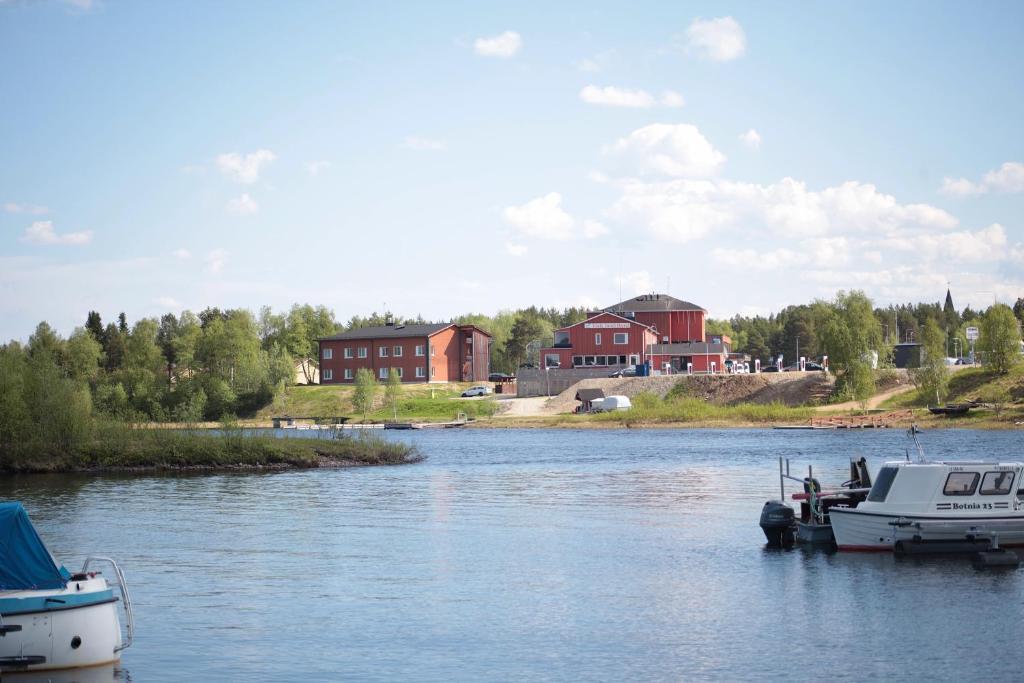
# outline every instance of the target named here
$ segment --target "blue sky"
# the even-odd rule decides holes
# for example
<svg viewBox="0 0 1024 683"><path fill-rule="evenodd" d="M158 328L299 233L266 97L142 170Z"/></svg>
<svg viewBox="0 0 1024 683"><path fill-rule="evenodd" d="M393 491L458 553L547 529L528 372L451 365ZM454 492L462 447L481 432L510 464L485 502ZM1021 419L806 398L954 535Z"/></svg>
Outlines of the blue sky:
<svg viewBox="0 0 1024 683"><path fill-rule="evenodd" d="M122 309L131 319L211 306L283 309L294 302L325 303L342 319L381 310L434 319L528 305L610 305L622 295L667 290L720 316L771 312L843 289L863 289L878 303L941 300L949 281L958 306L1014 301L1024 290L1024 5L931 3L781 4L748 3L515 3L139 3L120 0L0 1L0 231L0 338L25 338L42 318L67 335L94 308L110 321Z"/></svg>

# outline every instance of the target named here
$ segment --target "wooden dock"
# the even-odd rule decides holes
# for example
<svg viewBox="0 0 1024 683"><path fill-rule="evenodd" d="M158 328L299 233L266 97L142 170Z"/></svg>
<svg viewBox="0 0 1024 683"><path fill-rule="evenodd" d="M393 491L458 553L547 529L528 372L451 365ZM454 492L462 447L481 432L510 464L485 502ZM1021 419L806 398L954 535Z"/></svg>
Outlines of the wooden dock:
<svg viewBox="0 0 1024 683"><path fill-rule="evenodd" d="M811 426L820 428L849 429L878 428L887 428L896 423L913 419L913 410L907 409L884 413L863 415L841 416L828 416L811 418Z"/></svg>

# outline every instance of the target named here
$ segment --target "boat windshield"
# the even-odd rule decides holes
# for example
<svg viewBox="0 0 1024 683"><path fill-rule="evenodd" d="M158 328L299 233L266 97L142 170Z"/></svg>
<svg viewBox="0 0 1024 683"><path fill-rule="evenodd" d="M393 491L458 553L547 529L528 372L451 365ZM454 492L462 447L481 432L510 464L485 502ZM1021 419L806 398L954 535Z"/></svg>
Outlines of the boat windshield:
<svg viewBox="0 0 1024 683"><path fill-rule="evenodd" d="M882 467L875 482L870 491L866 501L872 502L884 502L898 472L898 468L894 467Z"/></svg>

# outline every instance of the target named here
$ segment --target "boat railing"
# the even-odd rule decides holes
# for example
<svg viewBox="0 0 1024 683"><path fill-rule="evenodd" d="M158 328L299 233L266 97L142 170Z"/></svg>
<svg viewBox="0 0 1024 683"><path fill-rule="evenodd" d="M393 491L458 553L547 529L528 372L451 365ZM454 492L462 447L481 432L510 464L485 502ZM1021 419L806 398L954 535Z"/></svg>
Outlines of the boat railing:
<svg viewBox="0 0 1024 683"><path fill-rule="evenodd" d="M124 577L123 573L116 561L109 557L97 556L90 556L85 561L82 568L82 573L86 573L91 563L96 562L104 562L110 564L114 572L124 607L126 617L125 622L125 628L126 632L121 645L115 649L115 653L130 647L133 641L134 627L133 610L130 595Z"/></svg>

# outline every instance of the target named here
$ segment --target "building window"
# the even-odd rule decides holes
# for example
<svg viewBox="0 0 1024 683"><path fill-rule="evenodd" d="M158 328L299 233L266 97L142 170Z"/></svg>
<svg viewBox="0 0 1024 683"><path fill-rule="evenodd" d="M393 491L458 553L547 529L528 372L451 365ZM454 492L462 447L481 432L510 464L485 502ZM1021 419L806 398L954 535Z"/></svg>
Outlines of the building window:
<svg viewBox="0 0 1024 683"><path fill-rule="evenodd" d="M379 378L382 379L387 379L388 375L388 369L383 367L379 369Z"/></svg>
<svg viewBox="0 0 1024 683"><path fill-rule="evenodd" d="M575 355L572 358L572 363L574 367L578 367L583 365L583 356Z"/></svg>
<svg viewBox="0 0 1024 683"><path fill-rule="evenodd" d="M618 345L623 345L628 344L628 333L614 333L613 338L613 344Z"/></svg>
<svg viewBox="0 0 1024 683"><path fill-rule="evenodd" d="M975 472L951 472L947 479L943 491L944 495L951 496L969 496L973 495L976 489L980 475Z"/></svg>
<svg viewBox="0 0 1024 683"><path fill-rule="evenodd" d="M401 367L398 367L390 369L395 372L399 378L403 378L403 371Z"/></svg>
<svg viewBox="0 0 1024 683"><path fill-rule="evenodd" d="M401 357L403 354L403 347L399 345L395 345L393 349L393 356L396 357Z"/></svg>
<svg viewBox="0 0 1024 683"><path fill-rule="evenodd" d="M607 364L607 357L605 356L597 356L596 359L596 365L601 366L606 366Z"/></svg>
<svg viewBox="0 0 1024 683"><path fill-rule="evenodd" d="M426 368L422 366L417 366L415 369L415 378L426 378Z"/></svg>
<svg viewBox="0 0 1024 683"><path fill-rule="evenodd" d="M433 344L430 344L430 356L434 357L433 356L435 355L435 348Z"/></svg>
<svg viewBox="0 0 1024 683"><path fill-rule="evenodd" d="M571 346L570 335L568 331L556 331L554 334L554 347L567 347Z"/></svg>
<svg viewBox="0 0 1024 683"><path fill-rule="evenodd" d="M358 350L358 358L367 358L368 352L368 351L367 347L359 347Z"/></svg>
<svg viewBox="0 0 1024 683"><path fill-rule="evenodd" d="M379 357L384 358L388 357L389 355L389 348L386 346L383 346L379 347Z"/></svg>
<svg viewBox="0 0 1024 683"><path fill-rule="evenodd" d="M629 356L629 364L632 365L638 365L639 363L639 356L634 354Z"/></svg>
<svg viewBox="0 0 1024 683"><path fill-rule="evenodd" d="M594 337L594 341L595 345L601 345L602 343L602 337L601 333L595 333Z"/></svg>
<svg viewBox="0 0 1024 683"><path fill-rule="evenodd" d="M436 368L432 366L430 369L430 376L432 379L435 375L435 372Z"/></svg>
<svg viewBox="0 0 1024 683"><path fill-rule="evenodd" d="M324 348L322 352L324 360L331 360L333 357L333 348Z"/></svg>
<svg viewBox="0 0 1024 683"><path fill-rule="evenodd" d="M344 370L344 379L349 380L353 379L353 372L351 368L347 368L345 369Z"/></svg>
<svg viewBox="0 0 1024 683"><path fill-rule="evenodd" d="M609 356L607 357L608 365L613 366L619 364L619 356L616 356L612 355L614 356ZM624 356L623 359L624 361Z"/></svg>
<svg viewBox="0 0 1024 683"><path fill-rule="evenodd" d="M333 378L333 373L331 369L324 369L322 374L325 381L331 381Z"/></svg>
<svg viewBox="0 0 1024 683"><path fill-rule="evenodd" d="M415 348L415 355L419 357L423 357L425 354L425 350L424 345L416 345Z"/></svg>
<svg viewBox="0 0 1024 683"><path fill-rule="evenodd" d="M560 356L557 354L545 354L545 368L558 368L560 365Z"/></svg>
<svg viewBox="0 0 1024 683"><path fill-rule="evenodd" d="M353 358L353 351L351 347L345 347L343 351L343 356L345 359L349 359Z"/></svg>

